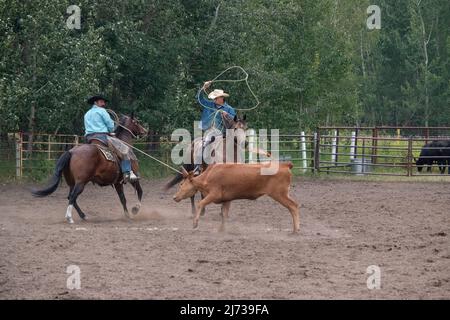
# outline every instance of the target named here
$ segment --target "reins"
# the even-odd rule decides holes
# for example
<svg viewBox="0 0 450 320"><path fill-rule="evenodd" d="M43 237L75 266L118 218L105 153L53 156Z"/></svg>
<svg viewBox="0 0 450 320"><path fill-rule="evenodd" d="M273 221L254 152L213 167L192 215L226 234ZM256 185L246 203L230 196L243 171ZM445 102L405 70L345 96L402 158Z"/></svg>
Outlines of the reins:
<svg viewBox="0 0 450 320"><path fill-rule="evenodd" d="M120 119L116 113L112 110L111 109L107 109L107 112L113 115L115 119L113 120L116 124L118 126L130 133L132 136L132 137L136 139L137 137L132 131L120 123Z"/></svg>

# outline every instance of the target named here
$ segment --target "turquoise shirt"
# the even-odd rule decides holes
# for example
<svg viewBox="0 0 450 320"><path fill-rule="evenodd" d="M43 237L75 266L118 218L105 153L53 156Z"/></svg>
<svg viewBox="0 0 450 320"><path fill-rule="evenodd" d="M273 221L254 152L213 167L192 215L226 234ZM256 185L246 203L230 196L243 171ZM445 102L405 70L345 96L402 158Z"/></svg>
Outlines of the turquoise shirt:
<svg viewBox="0 0 450 320"><path fill-rule="evenodd" d="M85 114L84 119L85 131L85 135L96 133L108 133L113 132L114 128L114 123L108 113L104 108L93 105L91 109Z"/></svg>
<svg viewBox="0 0 450 320"><path fill-rule="evenodd" d="M205 98L202 93L203 89L200 89L197 94L198 101L203 108L201 119L201 129L206 130L210 128L214 125L218 129L224 133L226 129L223 123L221 114L218 110L222 111L226 113L233 119L236 114L236 110L225 102L222 106L214 104L214 101Z"/></svg>

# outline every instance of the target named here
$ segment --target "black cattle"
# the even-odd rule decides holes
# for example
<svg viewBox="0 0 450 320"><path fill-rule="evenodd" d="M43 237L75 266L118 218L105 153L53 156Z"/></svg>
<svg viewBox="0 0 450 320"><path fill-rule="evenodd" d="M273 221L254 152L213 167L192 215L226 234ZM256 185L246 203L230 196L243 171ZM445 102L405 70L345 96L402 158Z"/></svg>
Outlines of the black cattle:
<svg viewBox="0 0 450 320"><path fill-rule="evenodd" d="M446 173L445 172L446 167L448 170L448 174L450 174L450 140L444 140L440 142L442 146L442 149L440 149L441 152L441 156L445 157L443 158L442 159L442 164L443 168L442 173Z"/></svg>
<svg viewBox="0 0 450 320"><path fill-rule="evenodd" d="M450 140L444 140L440 141L433 141L429 143L422 147L420 155L416 162L416 165L419 172L421 172L424 165L428 166L427 167L427 172L431 172L432 167L433 163L437 162L441 174L445 173L445 169L447 168L450 163Z"/></svg>

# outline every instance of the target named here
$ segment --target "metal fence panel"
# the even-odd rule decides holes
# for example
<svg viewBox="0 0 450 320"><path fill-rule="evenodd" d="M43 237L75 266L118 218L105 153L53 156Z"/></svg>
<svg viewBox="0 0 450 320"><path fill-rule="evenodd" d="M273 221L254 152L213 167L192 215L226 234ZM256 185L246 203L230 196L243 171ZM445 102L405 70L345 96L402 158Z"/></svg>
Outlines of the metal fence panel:
<svg viewBox="0 0 450 320"><path fill-rule="evenodd" d="M317 173L322 172L329 173L367 175L416 176L441 175L444 170L447 174L450 163L450 128L440 126L439 136L404 136L400 135L380 136L380 132L394 129L363 127L365 128L329 127L321 128L311 135L301 132L297 134L281 134L276 141L267 137L266 145L260 145L256 131L251 132L247 137L250 150L259 147L278 154L281 161L292 161L294 174ZM65 151L85 141L83 137L72 135L56 135L41 133L31 135L26 133L12 133L0 136L0 177L37 177L48 176L53 172L55 161ZM136 141L133 145L172 166L176 166L171 162L171 150L178 142L170 140L170 135L149 135L148 137ZM150 159L139 157L142 170L150 176L163 176L173 174L169 169ZM256 162L269 161L269 158L246 151L246 163ZM424 146L433 141L439 141L449 146ZM421 132L437 132L436 128L420 128ZM419 164L418 159L429 164ZM447 136L444 131L448 129Z"/></svg>

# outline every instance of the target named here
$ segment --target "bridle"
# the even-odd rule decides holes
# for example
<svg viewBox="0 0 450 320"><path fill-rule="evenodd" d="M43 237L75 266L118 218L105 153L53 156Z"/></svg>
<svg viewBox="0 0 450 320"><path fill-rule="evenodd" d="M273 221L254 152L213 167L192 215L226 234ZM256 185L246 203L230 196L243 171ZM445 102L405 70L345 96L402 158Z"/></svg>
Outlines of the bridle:
<svg viewBox="0 0 450 320"><path fill-rule="evenodd" d="M139 134L137 135L133 132L127 127L119 122L118 121L118 126L125 130L131 134L133 138L137 139L139 135ZM137 124L137 120L134 119L129 117L130 116L123 116L130 120L133 124L133 125L138 126L143 130L146 135L147 131L145 128L143 128L138 122Z"/></svg>
<svg viewBox="0 0 450 320"><path fill-rule="evenodd" d="M137 139L137 135L134 134L130 129L123 125L119 122L117 122L117 126L120 127L131 134L134 139Z"/></svg>
<svg viewBox="0 0 450 320"><path fill-rule="evenodd" d="M138 138L138 135L137 135L132 131L124 125L121 123L120 119L116 113L112 110L111 109L107 109L108 112L113 115L115 124L119 127L120 127L132 135L133 138L136 139ZM147 130L137 123L132 119L129 116L123 115L123 119L124 118L130 119L133 123L133 124L139 126L146 134L147 132Z"/></svg>

